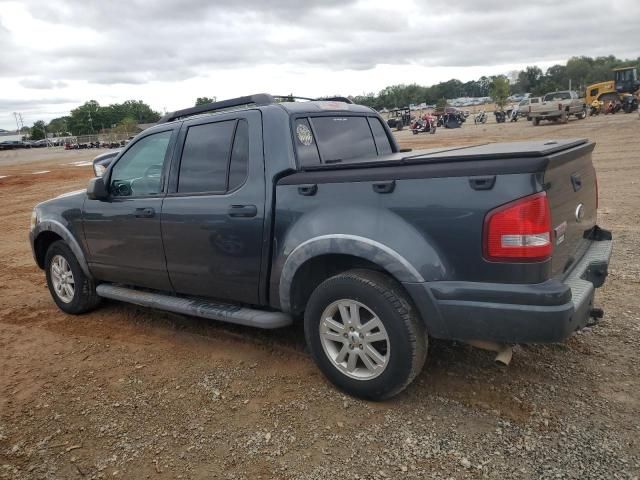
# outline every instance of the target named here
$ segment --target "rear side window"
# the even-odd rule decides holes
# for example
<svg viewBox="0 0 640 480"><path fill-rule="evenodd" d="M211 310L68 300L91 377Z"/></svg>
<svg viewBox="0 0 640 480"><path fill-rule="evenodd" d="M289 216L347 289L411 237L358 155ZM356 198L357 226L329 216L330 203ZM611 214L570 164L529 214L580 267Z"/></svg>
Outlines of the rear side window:
<svg viewBox="0 0 640 480"><path fill-rule="evenodd" d="M193 126L188 128L183 150L178 180L178 193L207 192L226 192L229 160L232 146L232 142L236 121L231 121L220 122Z"/></svg>
<svg viewBox="0 0 640 480"><path fill-rule="evenodd" d="M315 139L310 126L309 120L305 118L301 118L296 120L294 124L294 134L297 154L299 162L303 166L312 166L320 164L320 159Z"/></svg>
<svg viewBox="0 0 640 480"><path fill-rule="evenodd" d="M346 117L316 117L311 119L320 155L323 163L337 163L361 157L377 156L377 152L372 133L366 117Z"/></svg>
<svg viewBox="0 0 640 480"><path fill-rule="evenodd" d="M249 150L249 145L248 122L245 120L239 120L236 130L229 168L229 173L228 190L233 190L240 186L245 182L248 172Z"/></svg>
<svg viewBox="0 0 640 480"><path fill-rule="evenodd" d="M383 155L392 153L391 146L389 140L385 131L379 119L370 117L368 119L374 138L378 153L378 155Z"/></svg>

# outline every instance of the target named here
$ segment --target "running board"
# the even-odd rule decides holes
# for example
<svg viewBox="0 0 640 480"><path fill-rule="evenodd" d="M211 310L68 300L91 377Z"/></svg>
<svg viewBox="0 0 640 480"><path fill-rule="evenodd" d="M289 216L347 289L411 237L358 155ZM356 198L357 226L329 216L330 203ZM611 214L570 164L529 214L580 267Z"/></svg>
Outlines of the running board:
<svg viewBox="0 0 640 480"><path fill-rule="evenodd" d="M292 324L291 316L283 312L252 309L235 305L214 303L203 299L178 297L159 293L154 293L103 283L96 287L97 294L102 297L180 314L189 315L236 324L265 329L273 329L287 326Z"/></svg>

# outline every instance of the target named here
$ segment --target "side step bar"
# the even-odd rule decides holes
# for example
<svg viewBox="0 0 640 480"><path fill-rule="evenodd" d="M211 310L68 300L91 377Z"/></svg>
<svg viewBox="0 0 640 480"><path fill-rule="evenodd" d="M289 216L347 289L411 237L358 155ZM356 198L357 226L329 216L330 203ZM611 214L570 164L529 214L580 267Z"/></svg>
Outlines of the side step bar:
<svg viewBox="0 0 640 480"><path fill-rule="evenodd" d="M103 283L96 287L97 294L102 297L181 314L194 316L247 326L265 329L273 329L287 326L292 324L292 316L282 312L252 309L235 305L213 303L204 299L179 297L158 293L154 293Z"/></svg>

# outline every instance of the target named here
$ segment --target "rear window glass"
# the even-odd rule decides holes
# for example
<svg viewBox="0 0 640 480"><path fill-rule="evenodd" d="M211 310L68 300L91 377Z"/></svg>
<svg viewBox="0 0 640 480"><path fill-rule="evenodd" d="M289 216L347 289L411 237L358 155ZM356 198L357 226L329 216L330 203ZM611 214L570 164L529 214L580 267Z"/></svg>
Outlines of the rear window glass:
<svg viewBox="0 0 640 480"><path fill-rule="evenodd" d="M385 129L380 119L376 117L354 116L322 116L296 119L293 126L294 130L293 134L299 165L304 166L317 166L321 164L350 163L356 162L360 159L365 160L378 156L392 153L392 145Z"/></svg>
<svg viewBox="0 0 640 480"><path fill-rule="evenodd" d="M346 117L316 117L311 119L321 157L323 163L337 163L361 157L377 156L377 152L372 133L366 117Z"/></svg>

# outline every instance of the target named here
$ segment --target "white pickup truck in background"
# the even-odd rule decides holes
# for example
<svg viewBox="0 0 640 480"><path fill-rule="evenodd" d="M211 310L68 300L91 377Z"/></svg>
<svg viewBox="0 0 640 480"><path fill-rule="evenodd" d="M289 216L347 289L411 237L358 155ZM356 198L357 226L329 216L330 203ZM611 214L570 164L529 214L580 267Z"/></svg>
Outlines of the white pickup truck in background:
<svg viewBox="0 0 640 480"><path fill-rule="evenodd" d="M562 123L566 123L571 115L573 115L580 119L586 118L587 114L587 107L583 98L580 98L577 92L571 90L548 93L544 96L540 102L536 104L532 103L529 106L529 110L528 117L532 120L534 125L538 126L541 120L561 121Z"/></svg>

